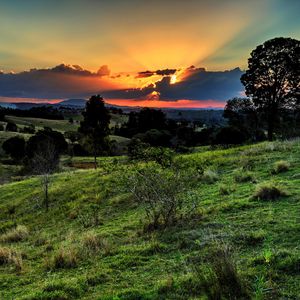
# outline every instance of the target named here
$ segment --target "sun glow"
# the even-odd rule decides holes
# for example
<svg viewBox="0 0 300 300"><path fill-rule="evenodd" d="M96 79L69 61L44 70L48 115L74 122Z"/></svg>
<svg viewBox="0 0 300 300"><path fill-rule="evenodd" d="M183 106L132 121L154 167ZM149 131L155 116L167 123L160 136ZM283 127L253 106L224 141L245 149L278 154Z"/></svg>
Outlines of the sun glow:
<svg viewBox="0 0 300 300"><path fill-rule="evenodd" d="M173 75L172 75L170 80L170 84L175 84L177 81L177 75L175 74Z"/></svg>

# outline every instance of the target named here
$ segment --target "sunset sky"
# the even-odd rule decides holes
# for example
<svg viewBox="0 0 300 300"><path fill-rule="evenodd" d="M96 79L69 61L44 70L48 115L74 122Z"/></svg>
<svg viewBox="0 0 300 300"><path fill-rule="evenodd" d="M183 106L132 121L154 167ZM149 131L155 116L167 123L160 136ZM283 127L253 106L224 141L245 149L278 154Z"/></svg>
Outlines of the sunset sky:
<svg viewBox="0 0 300 300"><path fill-rule="evenodd" d="M87 98L92 94L99 93L104 96L107 102L120 105L133 105L159 107L222 107L227 98L244 95L239 79L242 72L247 66L247 59L251 51L259 44L271 38L282 36L300 39L300 0L294 0L171 0L138 0L38 0L0 0L0 101L49 101L71 98Z"/></svg>

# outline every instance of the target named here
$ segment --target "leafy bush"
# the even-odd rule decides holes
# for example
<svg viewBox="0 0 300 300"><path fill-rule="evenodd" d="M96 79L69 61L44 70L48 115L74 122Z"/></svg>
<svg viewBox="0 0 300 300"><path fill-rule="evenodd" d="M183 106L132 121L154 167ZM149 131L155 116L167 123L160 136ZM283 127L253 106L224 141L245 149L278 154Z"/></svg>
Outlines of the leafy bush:
<svg viewBox="0 0 300 300"><path fill-rule="evenodd" d="M148 162L149 161L154 161L163 166L166 167L170 166L172 164L175 153L175 152L168 148L158 147L151 147L147 146L148 144L142 142L137 139L133 139L128 148L130 158L144 161Z"/></svg>
<svg viewBox="0 0 300 300"><path fill-rule="evenodd" d="M2 147L6 154L10 155L12 159L19 160L25 157L25 141L23 137L16 136L8 139L3 143Z"/></svg>
<svg viewBox="0 0 300 300"><path fill-rule="evenodd" d="M0 240L4 242L16 242L21 241L27 238L29 232L26 226L20 225L17 226L17 227L10 230L6 233L1 236Z"/></svg>
<svg viewBox="0 0 300 300"><path fill-rule="evenodd" d="M275 162L273 167L272 172L274 174L276 174L288 171L290 167L290 163L286 161L282 160Z"/></svg>
<svg viewBox="0 0 300 300"><path fill-rule="evenodd" d="M18 129L17 125L13 122L9 122L11 121L7 122L6 127L6 131L17 132L18 130Z"/></svg>
<svg viewBox="0 0 300 300"><path fill-rule="evenodd" d="M264 182L266 183L259 184L256 188L254 193L253 198L261 200L275 200L281 197L286 196L287 196L287 193L284 191L282 187L273 182Z"/></svg>

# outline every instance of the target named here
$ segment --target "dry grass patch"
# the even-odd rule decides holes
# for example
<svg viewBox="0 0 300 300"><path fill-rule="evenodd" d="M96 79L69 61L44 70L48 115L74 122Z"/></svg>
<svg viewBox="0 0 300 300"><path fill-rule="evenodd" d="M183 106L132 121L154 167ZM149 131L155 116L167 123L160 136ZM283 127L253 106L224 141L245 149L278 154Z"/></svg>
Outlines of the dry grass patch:
<svg viewBox="0 0 300 300"><path fill-rule="evenodd" d="M12 265L15 267L16 271L21 271L23 267L23 265L22 256L17 252L7 247L1 247L0 245L0 265Z"/></svg>
<svg viewBox="0 0 300 300"><path fill-rule="evenodd" d="M290 163L286 161L282 160L275 162L273 167L272 172L274 174L282 173L288 171L290 167Z"/></svg>
<svg viewBox="0 0 300 300"><path fill-rule="evenodd" d="M254 193L253 198L261 200L265 200L270 201L275 200L281 197L287 196L287 194L285 190L280 186L277 184L273 182L266 182L258 185L257 186Z"/></svg>
<svg viewBox="0 0 300 300"><path fill-rule="evenodd" d="M6 233L1 236L0 240L3 242L18 242L23 240L27 238L29 234L29 232L26 226L22 225L18 225L17 227L10 230Z"/></svg>
<svg viewBox="0 0 300 300"><path fill-rule="evenodd" d="M73 248L60 248L59 250L55 252L53 256L50 258L46 259L45 264L46 269L67 269L76 267L78 264L79 259L77 250Z"/></svg>
<svg viewBox="0 0 300 300"><path fill-rule="evenodd" d="M109 241L108 240L93 232L88 232L83 236L82 243L83 249L85 253L85 254L90 255L100 252L101 252L105 255L108 255L111 251L111 245Z"/></svg>

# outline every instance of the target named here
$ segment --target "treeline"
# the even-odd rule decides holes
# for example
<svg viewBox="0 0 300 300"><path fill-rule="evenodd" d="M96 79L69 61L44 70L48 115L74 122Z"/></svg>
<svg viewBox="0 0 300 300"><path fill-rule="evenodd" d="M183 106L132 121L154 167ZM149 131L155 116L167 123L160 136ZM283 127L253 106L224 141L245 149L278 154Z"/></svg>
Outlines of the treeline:
<svg viewBox="0 0 300 300"><path fill-rule="evenodd" d="M64 117L61 111L60 111L56 108L49 106L43 106L39 107L34 107L27 110L17 109L8 108L0 107L0 121L4 121L5 114L6 115L10 115L20 117L42 118L47 119L58 120L62 120L65 118Z"/></svg>

